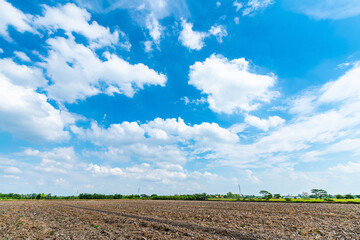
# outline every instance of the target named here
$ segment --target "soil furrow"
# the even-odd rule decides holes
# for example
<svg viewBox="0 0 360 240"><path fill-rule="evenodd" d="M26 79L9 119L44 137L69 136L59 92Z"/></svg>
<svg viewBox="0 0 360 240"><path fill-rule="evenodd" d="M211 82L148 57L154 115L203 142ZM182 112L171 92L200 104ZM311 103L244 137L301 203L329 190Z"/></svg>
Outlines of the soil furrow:
<svg viewBox="0 0 360 240"><path fill-rule="evenodd" d="M72 208L90 211L106 214L141 220L147 221L151 223L159 223L169 225L174 227L178 227L185 228L189 230L197 232L198 231L226 237L228 238L248 240L260 239L262 237L247 233L243 233L233 230L222 228L208 227L195 224L165 219L154 218L150 217L136 215L109 211L85 207L81 207L65 204L61 204L61 206L71 207Z"/></svg>

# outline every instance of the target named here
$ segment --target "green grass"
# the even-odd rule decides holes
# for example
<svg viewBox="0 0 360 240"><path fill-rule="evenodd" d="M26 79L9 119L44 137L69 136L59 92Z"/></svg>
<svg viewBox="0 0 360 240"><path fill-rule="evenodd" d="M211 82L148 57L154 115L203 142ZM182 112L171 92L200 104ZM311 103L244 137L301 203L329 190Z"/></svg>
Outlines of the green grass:
<svg viewBox="0 0 360 240"><path fill-rule="evenodd" d="M290 199L290 201L286 201L286 199L268 199L270 200L256 198L248 199L250 198L244 199L237 199L219 198L211 198L207 200L214 201L229 201L234 202L238 201L247 202L279 202L305 203L355 203L360 204L360 199L331 199L331 201L327 201L323 199L317 199L313 198L309 199Z"/></svg>

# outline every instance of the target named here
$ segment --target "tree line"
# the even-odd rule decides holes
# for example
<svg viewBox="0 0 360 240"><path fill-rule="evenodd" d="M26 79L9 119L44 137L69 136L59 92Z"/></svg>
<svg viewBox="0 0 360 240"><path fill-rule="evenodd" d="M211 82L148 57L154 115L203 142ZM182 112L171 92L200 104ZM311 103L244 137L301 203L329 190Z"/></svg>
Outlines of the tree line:
<svg viewBox="0 0 360 240"><path fill-rule="evenodd" d="M287 200L291 198L310 199L322 199L326 200L335 199L351 199L360 198L360 195L353 195L349 194L343 195L338 194L334 195L329 194L326 190L320 189L312 189L310 194L306 193L300 194L297 196L285 196L278 194L273 194L266 190L262 190L259 192L260 196L250 195L244 195L236 194L229 192L226 194L209 194L203 193L199 194L169 195L163 195L151 194L153 195L141 194L124 195L120 194L108 194L88 193L82 193L77 196L59 196L48 194L40 193L24 194L10 193L6 194L0 193L0 199L19 199L17 200L25 199L23 200L30 199L36 200L53 199L132 199L165 200L198 200L221 199L233 199L242 200L261 199L265 200L276 199L285 199Z"/></svg>

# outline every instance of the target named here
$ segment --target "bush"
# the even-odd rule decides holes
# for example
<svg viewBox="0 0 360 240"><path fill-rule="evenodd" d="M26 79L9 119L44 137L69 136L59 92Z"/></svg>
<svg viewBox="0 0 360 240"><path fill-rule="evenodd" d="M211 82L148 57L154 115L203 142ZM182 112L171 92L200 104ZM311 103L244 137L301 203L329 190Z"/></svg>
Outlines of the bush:
<svg viewBox="0 0 360 240"><path fill-rule="evenodd" d="M354 196L350 194L346 194L345 197L345 199L354 199Z"/></svg>

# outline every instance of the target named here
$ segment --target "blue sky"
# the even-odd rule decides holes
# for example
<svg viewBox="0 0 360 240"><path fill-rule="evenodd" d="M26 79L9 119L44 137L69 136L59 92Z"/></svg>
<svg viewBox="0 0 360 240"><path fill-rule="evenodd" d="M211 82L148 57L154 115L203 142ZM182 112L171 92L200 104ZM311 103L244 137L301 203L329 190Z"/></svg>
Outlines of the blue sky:
<svg viewBox="0 0 360 240"><path fill-rule="evenodd" d="M117 193L129 194L138 192L164 194L205 192L210 193L237 192L237 184L241 184L244 194L256 194L263 188L273 193L290 194L308 192L313 188L323 188L332 193L358 193L360 166L360 30L360 4L357 0L332 1L252 0L222 1L158 0L36 1L0 0L0 192L74 194L82 192Z"/></svg>

